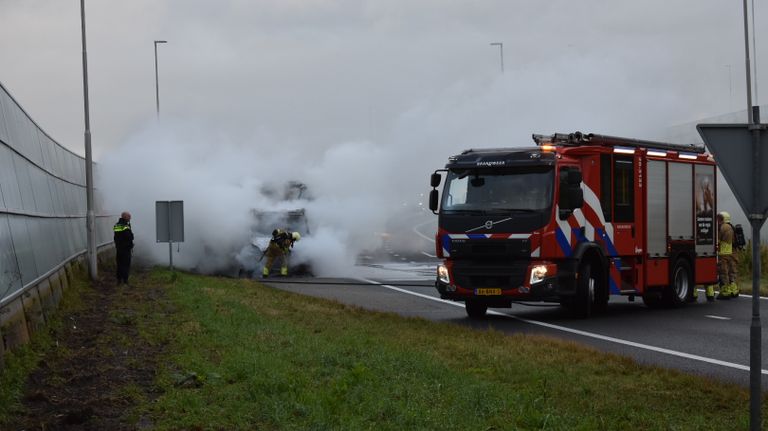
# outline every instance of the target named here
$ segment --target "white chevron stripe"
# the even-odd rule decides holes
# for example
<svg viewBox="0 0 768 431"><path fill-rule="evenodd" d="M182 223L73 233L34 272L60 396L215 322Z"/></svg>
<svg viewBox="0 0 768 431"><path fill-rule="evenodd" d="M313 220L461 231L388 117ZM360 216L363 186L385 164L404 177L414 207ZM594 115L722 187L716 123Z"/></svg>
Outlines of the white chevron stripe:
<svg viewBox="0 0 768 431"><path fill-rule="evenodd" d="M612 243L614 240L614 231L612 223L606 223L600 202L596 195L586 184L582 182L582 188L585 202L594 212L597 216L601 224L605 227L605 232ZM587 239L594 240L594 231L591 238L587 235Z"/></svg>

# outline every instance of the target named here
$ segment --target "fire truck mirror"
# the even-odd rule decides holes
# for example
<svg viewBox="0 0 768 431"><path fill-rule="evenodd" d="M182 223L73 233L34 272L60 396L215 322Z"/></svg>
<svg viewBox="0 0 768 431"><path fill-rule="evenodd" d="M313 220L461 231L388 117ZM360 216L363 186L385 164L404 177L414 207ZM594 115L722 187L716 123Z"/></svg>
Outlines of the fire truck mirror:
<svg viewBox="0 0 768 431"><path fill-rule="evenodd" d="M581 183L582 181L582 175L580 171L576 170L572 170L568 172L568 174L567 183L571 185L577 185Z"/></svg>
<svg viewBox="0 0 768 431"><path fill-rule="evenodd" d="M559 206L561 210L571 210L581 208L584 202L582 189L577 184L569 184L562 187L561 188Z"/></svg>
<svg viewBox="0 0 768 431"><path fill-rule="evenodd" d="M431 176L431 187L435 188L439 186L441 182L441 176L440 174L435 172Z"/></svg>
<svg viewBox="0 0 768 431"><path fill-rule="evenodd" d="M577 184L577 186L569 190L571 196L570 197L571 208L573 209L582 208L584 201L583 195L583 191ZM580 172L578 176L581 176Z"/></svg>
<svg viewBox="0 0 768 431"><path fill-rule="evenodd" d="M429 200L429 206L430 210L434 212L437 211L438 205L438 190L434 189L430 191Z"/></svg>

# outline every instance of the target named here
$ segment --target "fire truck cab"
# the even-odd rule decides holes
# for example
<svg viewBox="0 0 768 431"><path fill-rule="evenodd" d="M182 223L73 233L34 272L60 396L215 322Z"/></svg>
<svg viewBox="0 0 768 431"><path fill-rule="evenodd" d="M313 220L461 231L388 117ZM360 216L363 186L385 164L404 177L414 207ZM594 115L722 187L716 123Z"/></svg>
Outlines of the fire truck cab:
<svg viewBox="0 0 768 431"><path fill-rule="evenodd" d="M449 158L445 168L434 172L431 179L430 208L439 216L435 252L444 261L437 269L436 287L442 298L465 302L467 314L475 319L484 316L489 307L510 307L513 302L545 301L559 303L584 318L606 306L611 295L640 296L649 307L679 306L691 301L695 285L716 283L716 167L712 157L699 147L575 132L570 134L532 135L537 146L528 148L471 149Z"/></svg>

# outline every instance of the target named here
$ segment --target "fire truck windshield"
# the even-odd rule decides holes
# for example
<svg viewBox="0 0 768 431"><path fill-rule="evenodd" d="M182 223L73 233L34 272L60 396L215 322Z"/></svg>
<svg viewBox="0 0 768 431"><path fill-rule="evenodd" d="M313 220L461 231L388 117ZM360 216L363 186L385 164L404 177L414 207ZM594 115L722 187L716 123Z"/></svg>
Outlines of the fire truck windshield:
<svg viewBox="0 0 768 431"><path fill-rule="evenodd" d="M547 165L541 167L485 170L481 169L461 170L451 170L448 174L442 198L441 211L483 213L506 212L546 212L551 208L553 197L553 184L554 178L553 169Z"/></svg>

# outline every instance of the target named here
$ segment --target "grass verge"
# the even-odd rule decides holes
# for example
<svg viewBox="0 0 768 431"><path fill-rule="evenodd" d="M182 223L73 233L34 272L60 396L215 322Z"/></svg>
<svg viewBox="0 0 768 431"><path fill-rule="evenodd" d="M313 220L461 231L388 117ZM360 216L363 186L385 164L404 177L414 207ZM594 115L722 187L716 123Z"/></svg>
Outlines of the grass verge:
<svg viewBox="0 0 768 431"><path fill-rule="evenodd" d="M465 327L366 311L345 305L270 289L250 280L231 280L154 270L147 281L163 286L176 311L171 315L149 316L137 324L148 342L172 340L158 379L163 395L139 408L150 415L155 429L469 429L490 430L513 429L746 429L748 425L748 393L742 388L668 370L642 366L633 361L553 339L522 335L509 336L495 331L477 331Z"/></svg>
<svg viewBox="0 0 768 431"><path fill-rule="evenodd" d="M83 305L81 298L81 292L88 286L87 275L80 269L75 275L58 308L47 323L44 329L32 335L31 342L5 355L4 359L5 365L0 372L0 424L7 423L15 412L21 409L20 401L29 374L38 367L40 361L56 344L56 335L60 330L63 324L62 317L81 309Z"/></svg>

